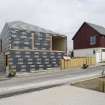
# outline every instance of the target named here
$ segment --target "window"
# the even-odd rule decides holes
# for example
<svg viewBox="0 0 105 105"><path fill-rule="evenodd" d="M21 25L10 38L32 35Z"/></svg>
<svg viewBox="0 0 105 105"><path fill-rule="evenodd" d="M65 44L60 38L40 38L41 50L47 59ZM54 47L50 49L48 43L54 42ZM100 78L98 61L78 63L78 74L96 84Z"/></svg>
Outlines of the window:
<svg viewBox="0 0 105 105"><path fill-rule="evenodd" d="M52 45L50 46L52 46L52 50L61 51L65 51L66 49L66 37L56 36L52 36L52 40L50 41L52 41Z"/></svg>
<svg viewBox="0 0 105 105"><path fill-rule="evenodd" d="M96 36L91 36L90 39L90 45L95 45L96 43Z"/></svg>

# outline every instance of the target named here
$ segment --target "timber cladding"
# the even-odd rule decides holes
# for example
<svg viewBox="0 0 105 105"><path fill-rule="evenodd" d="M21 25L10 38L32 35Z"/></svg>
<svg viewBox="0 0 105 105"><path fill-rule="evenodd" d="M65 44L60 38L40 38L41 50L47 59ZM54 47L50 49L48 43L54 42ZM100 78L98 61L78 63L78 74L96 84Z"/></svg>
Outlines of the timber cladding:
<svg viewBox="0 0 105 105"><path fill-rule="evenodd" d="M90 66L91 65L95 65L96 63L96 58L94 57L81 57L79 58L73 58L69 60L65 60L63 58L60 63L60 66L62 70L64 69L77 68L75 67L79 68L83 66L83 64L86 64Z"/></svg>
<svg viewBox="0 0 105 105"><path fill-rule="evenodd" d="M8 24L5 29L5 26L1 36L2 41L5 42L5 38L6 39L8 45L6 45L7 46L5 50L3 50L3 54L4 52L6 56L7 54L8 56L8 65L9 65L11 69L16 69L16 71L31 71L41 69L45 69L54 67L58 67L60 59L62 59L65 54L66 50L66 41L67 37L63 35L63 36L58 34L46 32L43 32L41 28L40 31L34 30L29 30L30 25L27 25L28 29L23 29L20 27L21 25L19 22L19 26L18 26L16 22L15 26L16 24L18 27L13 26L14 27L10 27ZM4 42L2 47L4 48L5 47L5 44ZM52 36L55 40L53 42L52 38ZM8 25L9 28L7 28ZM7 30L9 31L4 31ZM55 42L56 39L56 44ZM58 39L58 44L57 42ZM5 53L7 53L8 51L8 54ZM33 27L32 25L31 27ZM5 37L4 36L5 33Z"/></svg>

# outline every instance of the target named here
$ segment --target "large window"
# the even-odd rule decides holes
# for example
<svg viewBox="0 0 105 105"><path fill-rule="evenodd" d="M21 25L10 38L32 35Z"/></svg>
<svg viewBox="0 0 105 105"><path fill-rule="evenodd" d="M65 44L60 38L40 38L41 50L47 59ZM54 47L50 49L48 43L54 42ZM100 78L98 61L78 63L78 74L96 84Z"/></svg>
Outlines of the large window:
<svg viewBox="0 0 105 105"><path fill-rule="evenodd" d="M52 36L48 34L44 33L38 33L36 34L37 36L36 35L35 37L35 33L31 33L32 37L32 49L37 50L43 50L58 51L66 51L67 47L66 49L67 44L66 46L67 42L67 40L65 36L56 36L52 35Z"/></svg>
<svg viewBox="0 0 105 105"><path fill-rule="evenodd" d="M52 50L55 51L53 50L60 51L65 51L66 49L66 37L56 36L52 36Z"/></svg>
<svg viewBox="0 0 105 105"><path fill-rule="evenodd" d="M96 43L96 36L91 36L90 39L90 45L95 45Z"/></svg>

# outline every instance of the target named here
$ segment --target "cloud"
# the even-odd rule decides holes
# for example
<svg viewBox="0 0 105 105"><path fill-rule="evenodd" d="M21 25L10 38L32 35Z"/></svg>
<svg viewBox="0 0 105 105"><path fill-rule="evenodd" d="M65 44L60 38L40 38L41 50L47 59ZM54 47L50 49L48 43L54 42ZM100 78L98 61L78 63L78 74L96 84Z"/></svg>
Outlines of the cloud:
<svg viewBox="0 0 105 105"><path fill-rule="evenodd" d="M0 29L2 29L4 24L9 21L20 20L33 24L61 33L67 34L68 36L68 44L69 48L72 48L72 40L71 40L73 36L84 21L86 21L101 25L105 26L104 20L105 14L104 9L105 11L105 5L104 7L105 1L105 0L0 0Z"/></svg>

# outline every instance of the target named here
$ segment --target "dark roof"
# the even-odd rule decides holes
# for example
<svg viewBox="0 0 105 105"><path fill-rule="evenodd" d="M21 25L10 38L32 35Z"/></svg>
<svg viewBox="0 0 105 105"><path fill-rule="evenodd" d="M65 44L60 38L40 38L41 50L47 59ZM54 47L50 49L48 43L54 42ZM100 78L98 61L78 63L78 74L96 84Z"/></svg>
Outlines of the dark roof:
<svg viewBox="0 0 105 105"><path fill-rule="evenodd" d="M50 30L45 29L38 26L27 23L20 21L12 21L14 22L9 22L7 23L9 27L9 28L13 28L21 30L24 30L37 32L50 33L51 34L60 35L64 36L64 35L54 32Z"/></svg>
<svg viewBox="0 0 105 105"><path fill-rule="evenodd" d="M102 26L94 24L88 22L84 22L82 26L81 26L79 30L80 30L83 25L86 24L88 25L98 32L99 34L104 35L105 35L105 28ZM74 39L77 33L73 36L72 41Z"/></svg>
<svg viewBox="0 0 105 105"><path fill-rule="evenodd" d="M87 24L93 28L99 33L103 35L105 35L105 28L102 26L90 23L86 22L86 24Z"/></svg>

